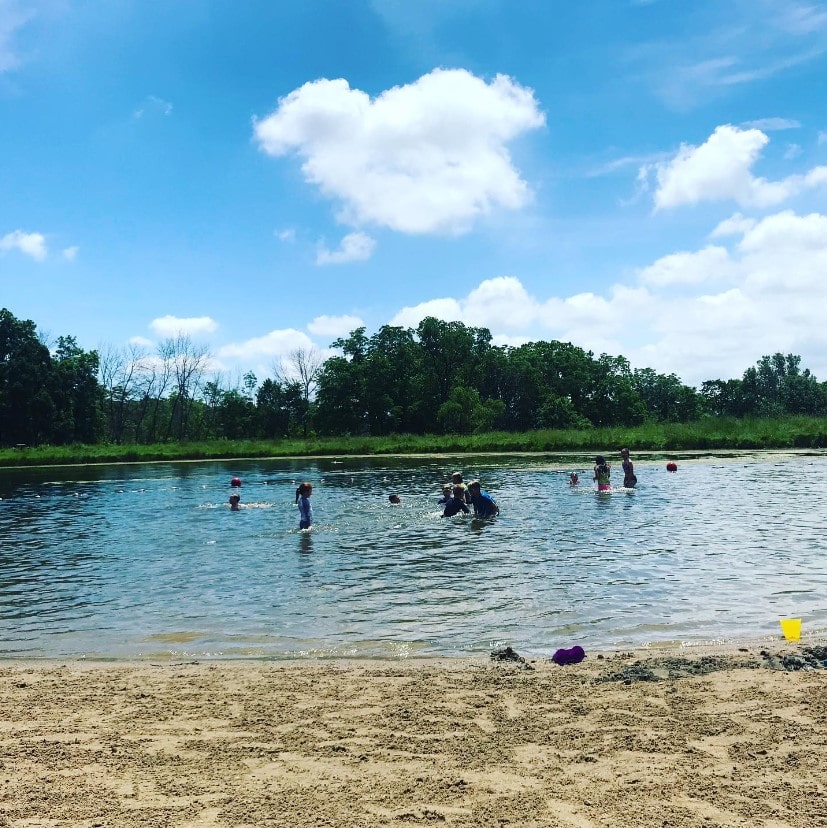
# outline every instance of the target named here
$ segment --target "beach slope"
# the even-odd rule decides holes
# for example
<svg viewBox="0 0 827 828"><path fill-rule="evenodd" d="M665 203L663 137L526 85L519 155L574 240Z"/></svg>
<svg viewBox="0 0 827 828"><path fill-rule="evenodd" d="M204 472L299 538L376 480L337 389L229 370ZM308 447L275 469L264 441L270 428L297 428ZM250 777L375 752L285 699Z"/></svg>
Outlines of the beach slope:
<svg viewBox="0 0 827 828"><path fill-rule="evenodd" d="M458 660L431 662L314 663L16 664L0 667L0 826L342 826L626 826L811 828L827 824L827 671L817 663L819 648L795 651L712 655L614 654L561 668L548 662Z"/></svg>

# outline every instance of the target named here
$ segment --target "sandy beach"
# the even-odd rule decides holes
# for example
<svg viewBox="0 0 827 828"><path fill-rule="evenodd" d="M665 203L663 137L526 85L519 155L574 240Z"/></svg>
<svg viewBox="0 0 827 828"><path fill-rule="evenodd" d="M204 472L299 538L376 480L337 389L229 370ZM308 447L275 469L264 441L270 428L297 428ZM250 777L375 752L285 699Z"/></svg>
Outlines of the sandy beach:
<svg viewBox="0 0 827 828"><path fill-rule="evenodd" d="M452 826L746 826L815 828L827 825L827 675L825 646L750 647L723 655L698 650L591 655L581 664L561 667L544 660L464 660L399 662L21 663L0 666L0 826L8 826Z"/></svg>

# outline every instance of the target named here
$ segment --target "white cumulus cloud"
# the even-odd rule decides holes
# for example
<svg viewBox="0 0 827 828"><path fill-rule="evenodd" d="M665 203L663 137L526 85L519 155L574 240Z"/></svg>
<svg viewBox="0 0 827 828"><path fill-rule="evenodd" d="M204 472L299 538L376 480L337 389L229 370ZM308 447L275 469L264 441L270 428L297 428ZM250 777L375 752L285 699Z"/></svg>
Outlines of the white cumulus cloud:
<svg viewBox="0 0 827 828"><path fill-rule="evenodd" d="M146 348L153 347L155 343L151 340L145 337L139 336L133 336L128 339L128 344L133 345L140 348Z"/></svg>
<svg viewBox="0 0 827 828"><path fill-rule="evenodd" d="M183 318L169 315L153 319L149 326L151 330L159 336L166 337L175 337L181 335L196 336L214 332L218 327L218 323L208 316Z"/></svg>
<svg viewBox="0 0 827 828"><path fill-rule="evenodd" d="M514 276L487 280L463 297L441 297L402 309L390 322L414 328L426 315L490 328L495 343L515 345L539 339L565 340L594 353L621 354L629 358L633 367L652 367L663 373L674 373L692 385L708 379L739 377L763 355L778 351L802 354L802 364L827 381L827 327L823 323L823 310L827 305L827 214L800 215L787 210L755 220L736 214L718 235L730 237L729 246L711 245L669 254L638 270L629 284L618 283L602 294L588 292L567 296L534 297Z"/></svg>
<svg viewBox="0 0 827 828"><path fill-rule="evenodd" d="M827 179L827 167L817 167L803 175L792 175L778 181L770 181L753 175L752 169L769 140L766 134L757 129L743 130L729 124L717 128L701 146L683 145L673 159L641 169L644 174L654 173L657 183L654 198L656 209L666 209L699 202L732 200L742 206L765 207L779 204L804 190L823 185Z"/></svg>
<svg viewBox="0 0 827 828"><path fill-rule="evenodd" d="M412 83L387 90L373 99L361 90L351 88L345 79L323 79L305 84L280 100L275 112L254 123L254 135L262 150L277 157L295 152L301 159L305 179L340 205L338 220L353 226L373 224L412 234L465 232L480 217L497 208L516 209L530 201L530 190L513 165L506 145L517 136L546 122L532 91L501 74L488 82L463 69L436 69Z"/></svg>
<svg viewBox="0 0 827 828"><path fill-rule="evenodd" d="M745 217L739 211L718 224L709 235L712 238L719 238L742 234L754 227L757 222L756 219Z"/></svg>
<svg viewBox="0 0 827 828"><path fill-rule="evenodd" d="M415 328L425 317L435 317L447 321L464 321L463 309L461 300L450 298L438 298L403 308L393 316L389 323L389 325Z"/></svg>
<svg viewBox="0 0 827 828"><path fill-rule="evenodd" d="M0 252L4 253L9 251L16 250L30 257L36 261L44 261L47 257L48 253L45 238L41 233L27 233L18 229L5 235L0 241Z"/></svg>
<svg viewBox="0 0 827 828"><path fill-rule="evenodd" d="M639 276L641 283L662 287L672 285L695 285L714 279L718 279L727 272L730 261L727 249L719 246L709 246L699 251L691 252L679 252L662 257L651 265L642 269Z"/></svg>
<svg viewBox="0 0 827 828"><path fill-rule="evenodd" d="M361 318L351 315L330 316L326 315L321 315L312 320L307 326L308 330L315 335L336 338L346 335L357 328L365 326L364 322Z"/></svg>
<svg viewBox="0 0 827 828"><path fill-rule="evenodd" d="M299 349L309 351L315 348L314 343L306 333L292 328L272 331L260 337L254 337L239 343L232 343L222 346L217 353L220 358L254 361L264 358L282 358Z"/></svg>
<svg viewBox="0 0 827 828"><path fill-rule="evenodd" d="M364 261L369 260L376 246L375 240L367 234L360 232L354 232L344 236L337 250L331 251L322 245L318 250L316 260L316 265L342 264L357 261Z"/></svg>

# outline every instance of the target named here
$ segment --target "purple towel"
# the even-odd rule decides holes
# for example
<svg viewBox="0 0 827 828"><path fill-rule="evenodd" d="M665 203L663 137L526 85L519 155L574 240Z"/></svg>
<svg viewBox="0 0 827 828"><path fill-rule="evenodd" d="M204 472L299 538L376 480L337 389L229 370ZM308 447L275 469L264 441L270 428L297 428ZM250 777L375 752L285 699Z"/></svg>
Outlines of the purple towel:
<svg viewBox="0 0 827 828"><path fill-rule="evenodd" d="M574 664L579 663L585 659L585 651L581 646L576 645L569 649L563 648L557 650L552 657L552 661L557 664L562 665Z"/></svg>

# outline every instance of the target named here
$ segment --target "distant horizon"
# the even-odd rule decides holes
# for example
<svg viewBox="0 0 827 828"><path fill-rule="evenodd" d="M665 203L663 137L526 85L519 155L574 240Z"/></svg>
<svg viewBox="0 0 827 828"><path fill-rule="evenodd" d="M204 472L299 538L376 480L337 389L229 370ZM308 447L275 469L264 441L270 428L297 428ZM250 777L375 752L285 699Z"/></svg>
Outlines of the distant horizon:
<svg viewBox="0 0 827 828"><path fill-rule="evenodd" d="M261 382L297 347L329 354L329 343L363 325L370 335L385 324L414 328L426 315L489 329L497 346L556 340L678 377L698 389L704 380L739 378L764 355L793 353L823 382L827 376L827 114L816 93L827 73L827 2L823 0L698 0L687 9L659 0L595 0L587 6L499 0L369 0L229 5L212 0L181 4L82 4L75 0L0 0L0 305L51 337L73 335L84 350L133 345L149 349L179 333L210 347L217 369L230 378L252 370Z"/></svg>

